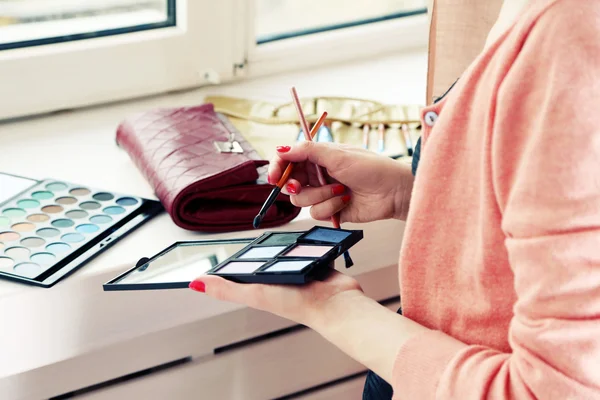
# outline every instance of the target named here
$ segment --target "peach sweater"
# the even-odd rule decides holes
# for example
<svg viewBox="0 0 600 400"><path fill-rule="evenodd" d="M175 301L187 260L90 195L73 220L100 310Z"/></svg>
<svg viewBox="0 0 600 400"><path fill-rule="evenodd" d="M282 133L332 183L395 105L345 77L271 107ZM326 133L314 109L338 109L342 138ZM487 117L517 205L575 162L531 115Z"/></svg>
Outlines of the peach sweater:
<svg viewBox="0 0 600 400"><path fill-rule="evenodd" d="M400 277L403 314L433 330L410 340L398 352L391 383L397 399L600 399L600 0L533 0L515 24L474 61L446 97L423 111L422 151L400 258Z"/></svg>

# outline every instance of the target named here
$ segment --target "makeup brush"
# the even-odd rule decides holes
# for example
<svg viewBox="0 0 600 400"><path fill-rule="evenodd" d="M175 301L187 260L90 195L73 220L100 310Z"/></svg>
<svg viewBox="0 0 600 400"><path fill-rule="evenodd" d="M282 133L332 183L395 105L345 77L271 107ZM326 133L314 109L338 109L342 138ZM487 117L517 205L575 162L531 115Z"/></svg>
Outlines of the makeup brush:
<svg viewBox="0 0 600 400"><path fill-rule="evenodd" d="M308 130L308 124L304 115L300 101L295 87L291 87L291 93L296 110L302 127L305 133L306 140L311 141L312 139L310 135L306 133ZM327 182L324 176L321 166L315 164L318 179L321 186L327 185ZM339 212L330 218L335 229L340 229L340 221ZM344 256L347 269L353 266L353 262L348 252L344 252Z"/></svg>
<svg viewBox="0 0 600 400"><path fill-rule="evenodd" d="M369 147L369 139L370 129L370 125L366 124L363 127L363 147L364 149L368 149Z"/></svg>
<svg viewBox="0 0 600 400"><path fill-rule="evenodd" d="M287 166L282 176L263 205L258 214L253 221L253 227L258 228L264 217L269 208L273 205L276 199L280 193L282 189L284 184L286 183L294 168L294 163L290 162ZM326 118L328 114L325 111L316 122L309 134L309 138L313 138L320 129Z"/></svg>
<svg viewBox="0 0 600 400"><path fill-rule="evenodd" d="M379 132L378 151L379 153L383 153L385 149L385 125L383 124L379 124L378 130Z"/></svg>

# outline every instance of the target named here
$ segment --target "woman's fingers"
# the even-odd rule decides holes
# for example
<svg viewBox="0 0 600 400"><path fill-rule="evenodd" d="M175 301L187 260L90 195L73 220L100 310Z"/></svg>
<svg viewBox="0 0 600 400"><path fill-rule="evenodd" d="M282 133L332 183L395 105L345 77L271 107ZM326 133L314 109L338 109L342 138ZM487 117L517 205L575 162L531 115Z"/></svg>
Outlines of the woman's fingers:
<svg viewBox="0 0 600 400"><path fill-rule="evenodd" d="M316 220L322 221L327 220L337 213L345 208L351 200L351 196L348 194L339 197L335 197L320 203L316 204L311 207L310 212L311 216Z"/></svg>
<svg viewBox="0 0 600 400"><path fill-rule="evenodd" d="M347 152L339 145L328 143L302 142L292 146L277 146L277 156L271 161L269 169L269 175L270 183L275 184L281 177L289 162L300 163L304 164L307 160L311 164L317 164L330 171L335 171L341 167L346 159Z"/></svg>
<svg viewBox="0 0 600 400"><path fill-rule="evenodd" d="M336 197L346 195L346 187L340 184L333 184L320 187L306 187L293 193L290 189L295 189L296 182L291 181L287 186L293 185L287 190L292 194L291 198L291 202L298 207L305 207L315 205Z"/></svg>

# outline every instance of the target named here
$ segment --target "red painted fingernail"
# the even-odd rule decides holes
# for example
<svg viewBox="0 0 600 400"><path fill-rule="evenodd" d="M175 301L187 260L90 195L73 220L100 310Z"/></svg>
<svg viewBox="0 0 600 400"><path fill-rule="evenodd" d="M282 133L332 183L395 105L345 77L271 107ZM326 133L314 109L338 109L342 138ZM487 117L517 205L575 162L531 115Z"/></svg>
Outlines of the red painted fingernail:
<svg viewBox="0 0 600 400"><path fill-rule="evenodd" d="M337 196L341 195L345 192L345 188L343 185L339 184L338 185L334 185L332 188L332 191L333 195Z"/></svg>
<svg viewBox="0 0 600 400"><path fill-rule="evenodd" d="M348 203L351 200L351 196L349 195L344 195L341 199L344 204Z"/></svg>
<svg viewBox="0 0 600 400"><path fill-rule="evenodd" d="M287 188L287 191L292 194L297 194L298 192L298 191L295 185L291 183L289 183L286 188Z"/></svg>
<svg viewBox="0 0 600 400"><path fill-rule="evenodd" d="M281 153L286 153L290 151L291 149L291 147L289 146L278 146L277 145L276 150Z"/></svg>
<svg viewBox="0 0 600 400"><path fill-rule="evenodd" d="M204 293L205 291L205 283L201 281L192 281L189 286L192 290Z"/></svg>
<svg viewBox="0 0 600 400"><path fill-rule="evenodd" d="M267 176L268 183L272 185L273 183L272 179L270 175Z"/></svg>

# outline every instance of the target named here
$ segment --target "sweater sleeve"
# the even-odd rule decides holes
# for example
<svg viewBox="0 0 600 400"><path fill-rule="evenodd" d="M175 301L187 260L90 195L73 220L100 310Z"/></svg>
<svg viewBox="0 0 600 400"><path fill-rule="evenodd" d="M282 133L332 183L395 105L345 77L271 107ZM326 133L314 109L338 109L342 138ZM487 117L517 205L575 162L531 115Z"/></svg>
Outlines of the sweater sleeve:
<svg viewBox="0 0 600 400"><path fill-rule="evenodd" d="M508 334L511 352L505 353L486 347L462 343L443 333L435 331L409 340L399 351L394 368L392 385L397 399L600 399L600 111L600 8L597 2L580 2L566 0L555 2L536 22L509 68L498 90L491 145L494 189L502 216L502 229L506 236L505 245L514 278L514 286L517 297Z"/></svg>

